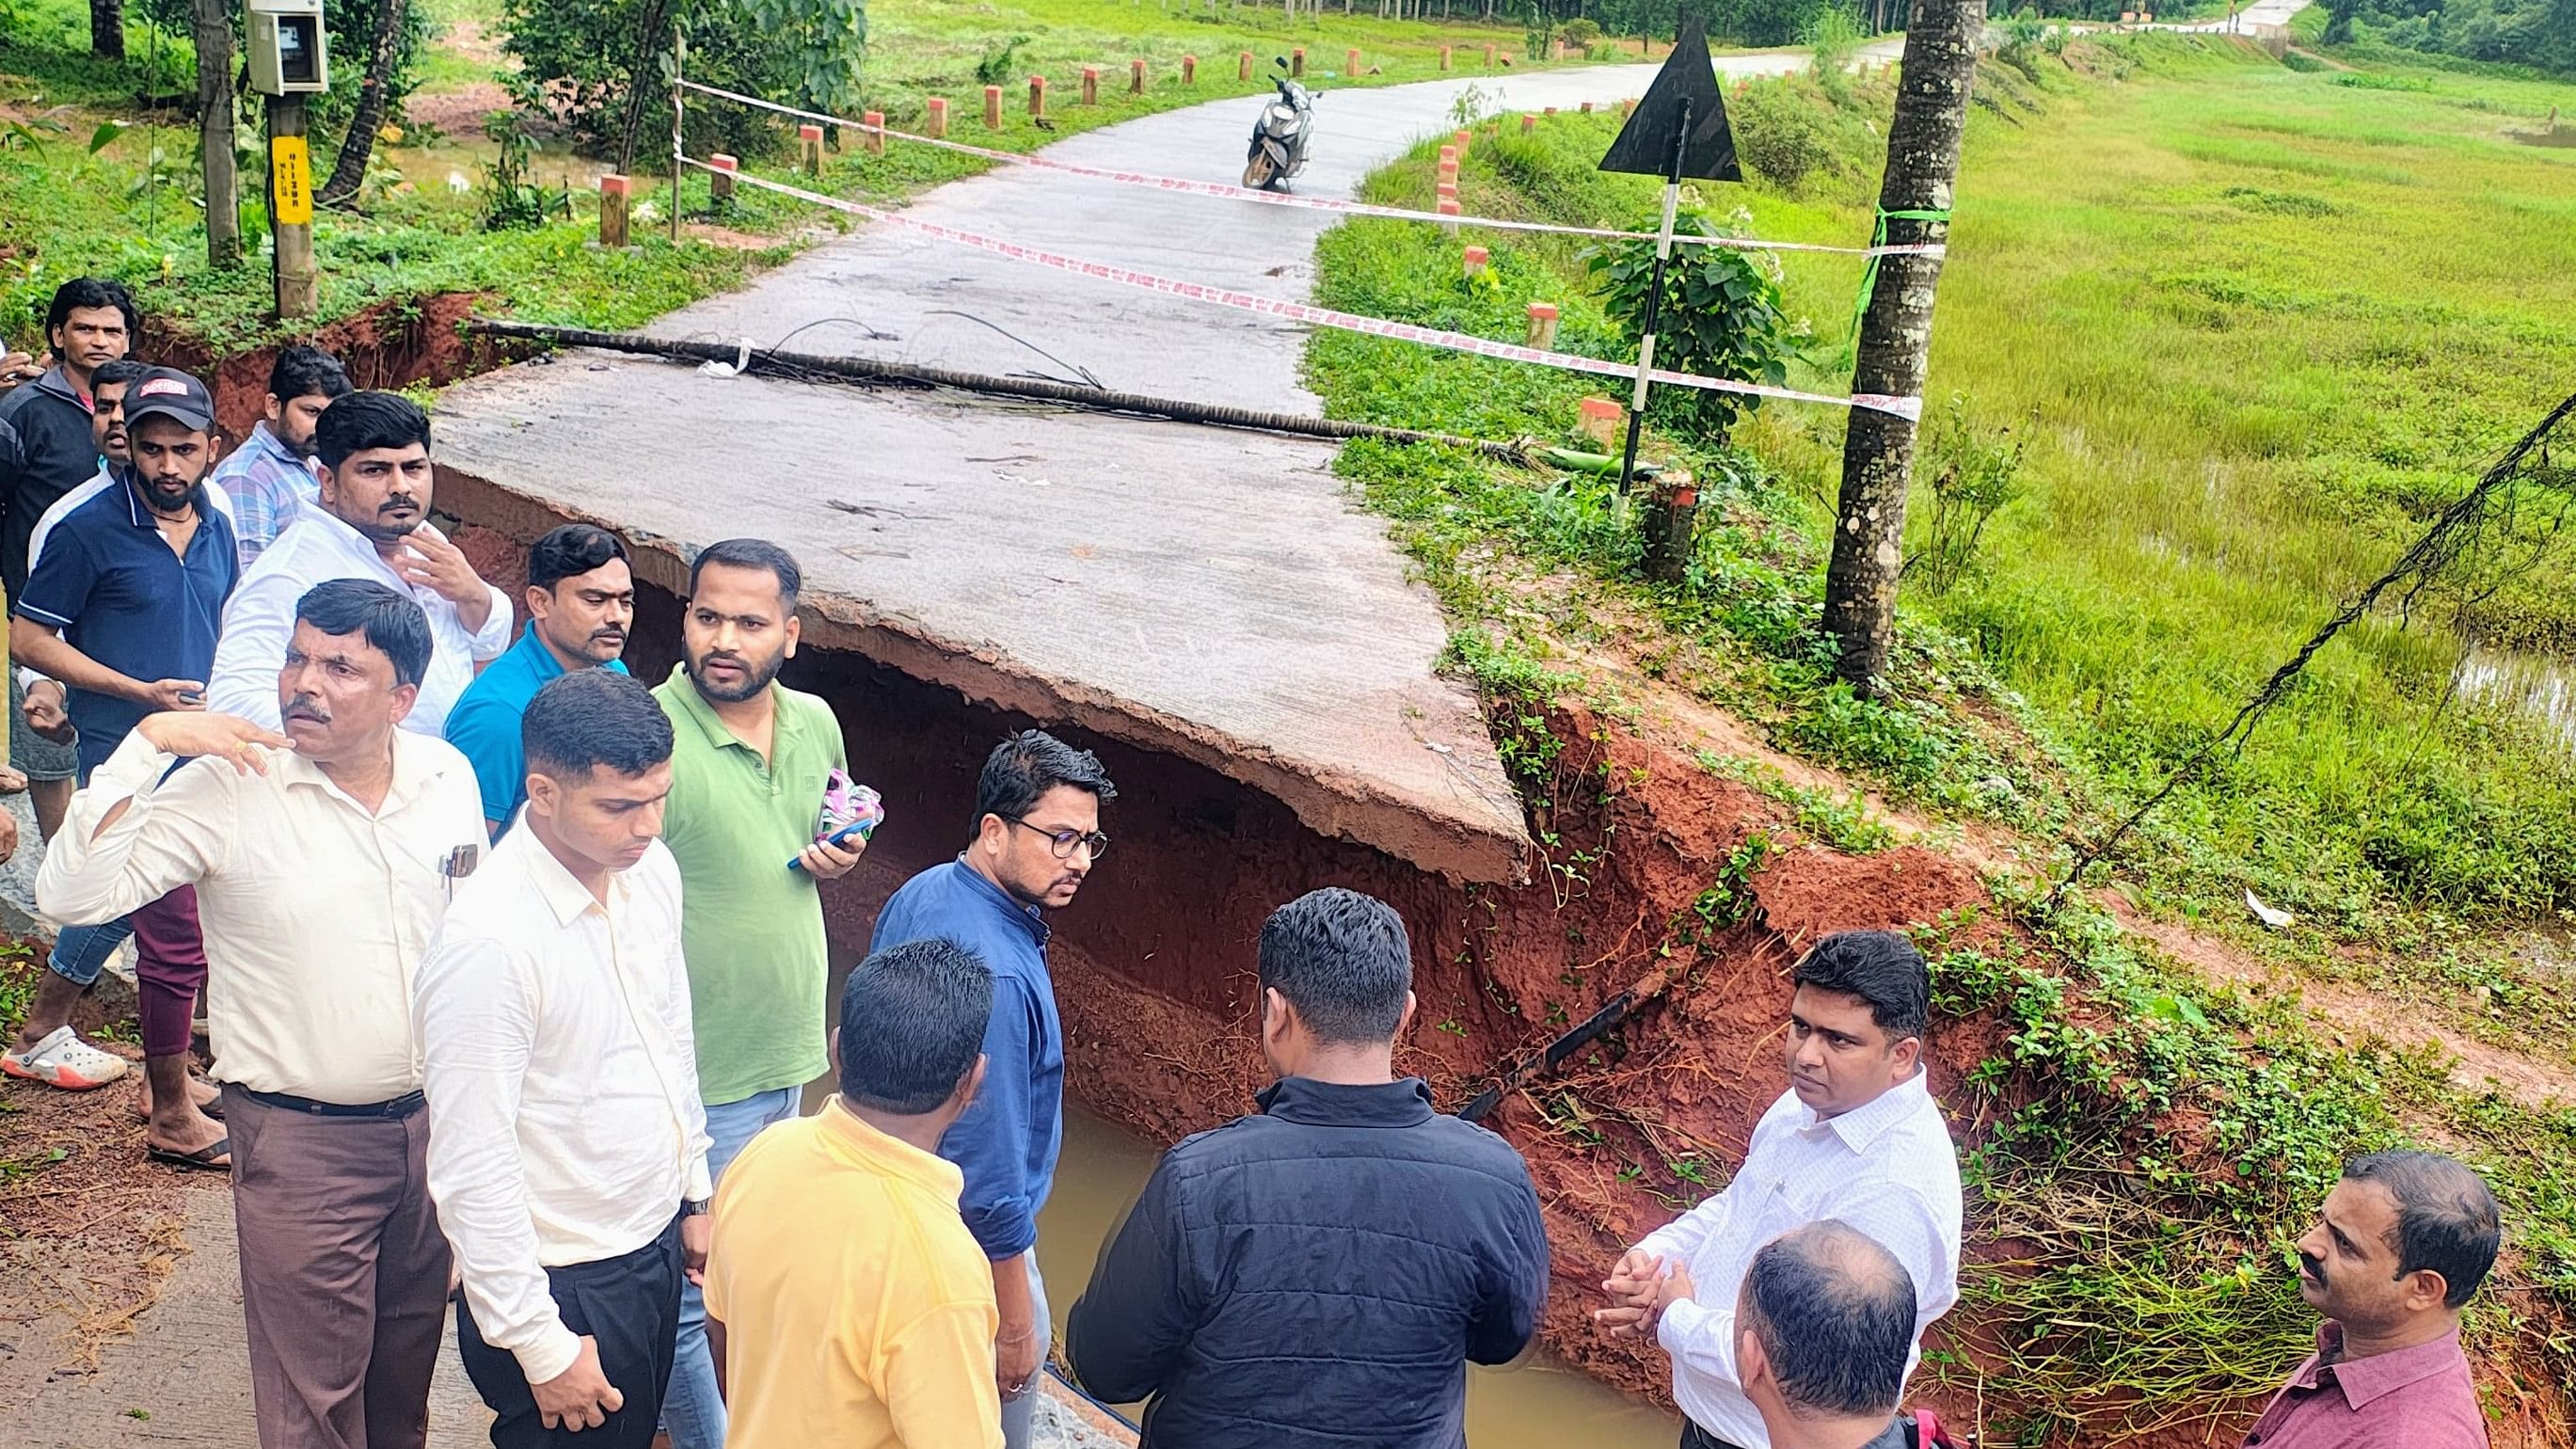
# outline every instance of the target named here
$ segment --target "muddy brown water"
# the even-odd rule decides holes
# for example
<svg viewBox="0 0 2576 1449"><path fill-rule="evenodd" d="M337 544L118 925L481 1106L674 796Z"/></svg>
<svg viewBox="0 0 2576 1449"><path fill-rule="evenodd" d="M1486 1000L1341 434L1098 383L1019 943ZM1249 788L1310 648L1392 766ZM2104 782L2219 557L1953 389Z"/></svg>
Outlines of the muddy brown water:
<svg viewBox="0 0 2576 1449"><path fill-rule="evenodd" d="M1470 1369L1467 1440L1476 1449L1550 1449L1577 1444L1594 1449L1669 1449L1679 1434L1679 1420L1609 1388L1543 1354L1510 1370ZM1098 1251L1139 1195L1158 1155L1154 1147L1068 1103L1062 1154L1049 1201L1040 1216L1038 1251L1058 1335L1062 1334L1068 1312L1093 1271ZM1132 1423L1139 1415L1140 1405L1114 1406Z"/></svg>

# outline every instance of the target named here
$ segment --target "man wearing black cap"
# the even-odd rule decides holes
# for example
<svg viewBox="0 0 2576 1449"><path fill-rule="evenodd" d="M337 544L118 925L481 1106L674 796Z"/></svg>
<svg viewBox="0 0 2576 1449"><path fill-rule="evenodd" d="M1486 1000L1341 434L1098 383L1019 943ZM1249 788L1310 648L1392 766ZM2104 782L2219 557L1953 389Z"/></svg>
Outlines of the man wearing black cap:
<svg viewBox="0 0 2576 1449"><path fill-rule="evenodd" d="M203 709L222 608L238 577L237 545L230 521L210 503L203 484L213 462L211 396L199 379L174 369L151 368L129 384L124 401L130 463L122 487L103 491L61 517L14 608L12 651L31 667L68 687L68 712L79 730L79 770L84 781L149 713ZM150 1156L173 1165L223 1170L231 1165L223 1128L201 1110L199 1090L187 1074L191 1017L207 966L191 888L183 887L117 921L74 923L59 936L38 1000L16 1049L0 1059L7 1072L69 1086L90 1074L80 1054L93 1052L58 1021L126 934L138 941L139 1012L146 1055Z"/></svg>

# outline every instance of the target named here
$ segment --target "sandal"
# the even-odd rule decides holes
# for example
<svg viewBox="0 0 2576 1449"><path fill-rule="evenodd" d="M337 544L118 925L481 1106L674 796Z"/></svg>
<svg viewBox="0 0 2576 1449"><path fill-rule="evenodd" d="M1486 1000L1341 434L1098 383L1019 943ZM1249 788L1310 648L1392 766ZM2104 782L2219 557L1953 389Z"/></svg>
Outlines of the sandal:
<svg viewBox="0 0 2576 1449"><path fill-rule="evenodd" d="M0 1072L67 1090L82 1091L104 1086L123 1077L132 1065L124 1058L81 1042L70 1025L64 1025L22 1051L0 1052Z"/></svg>
<svg viewBox="0 0 2576 1449"><path fill-rule="evenodd" d="M147 1143L147 1158L152 1161L190 1170L229 1173L231 1169L229 1158L229 1136L191 1152L184 1152Z"/></svg>
<svg viewBox="0 0 2576 1449"><path fill-rule="evenodd" d="M225 1117L220 1091L216 1096L196 1104L200 1114L210 1119L220 1121ZM151 1120L151 1114L137 1103L129 1103L127 1110L129 1116L135 1121L147 1123ZM191 1078L192 1083L198 1079Z"/></svg>

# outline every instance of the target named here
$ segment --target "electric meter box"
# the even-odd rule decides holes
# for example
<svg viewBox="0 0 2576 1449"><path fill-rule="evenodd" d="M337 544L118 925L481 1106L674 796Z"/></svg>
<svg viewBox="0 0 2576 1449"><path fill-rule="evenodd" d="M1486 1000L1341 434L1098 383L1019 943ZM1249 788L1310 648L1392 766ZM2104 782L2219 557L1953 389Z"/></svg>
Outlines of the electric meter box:
<svg viewBox="0 0 2576 1449"><path fill-rule="evenodd" d="M260 93L277 96L325 91L329 83L326 34L322 0L247 0L247 49L251 88Z"/></svg>

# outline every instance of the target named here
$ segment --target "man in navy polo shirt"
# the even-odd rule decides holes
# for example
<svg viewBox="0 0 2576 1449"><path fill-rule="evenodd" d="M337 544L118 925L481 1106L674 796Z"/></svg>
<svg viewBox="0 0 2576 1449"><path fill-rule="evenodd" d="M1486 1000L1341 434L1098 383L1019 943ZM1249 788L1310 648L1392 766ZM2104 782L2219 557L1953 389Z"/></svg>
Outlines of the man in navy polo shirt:
<svg viewBox="0 0 2576 1449"><path fill-rule="evenodd" d="M103 491L60 519L16 604L10 644L19 660L68 687L67 712L80 731L78 765L84 782L144 716L157 712L203 709L224 602L238 580L237 544L231 524L202 487L213 463L211 395L199 380L175 369L151 368L130 384L124 402L130 463L122 486ZM127 933L138 939L139 1013L146 1058L149 1155L183 1167L229 1170L229 1144L187 1071L194 1003L207 969L192 889L182 888L118 921L74 926L58 938L29 1032L62 1015ZM5 1064L14 1075L35 1075L65 1051L94 1051L70 1037L67 1019L39 1041L24 1038Z"/></svg>
<svg viewBox="0 0 2576 1449"><path fill-rule="evenodd" d="M571 670L596 667L627 673L620 659L634 611L635 592L626 547L615 535L591 524L566 524L547 533L531 547L524 598L529 619L520 641L485 668L466 689L448 715L445 736L472 764L493 836L501 835L526 798L526 768L521 735L524 712L540 688Z"/></svg>

